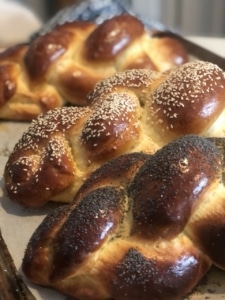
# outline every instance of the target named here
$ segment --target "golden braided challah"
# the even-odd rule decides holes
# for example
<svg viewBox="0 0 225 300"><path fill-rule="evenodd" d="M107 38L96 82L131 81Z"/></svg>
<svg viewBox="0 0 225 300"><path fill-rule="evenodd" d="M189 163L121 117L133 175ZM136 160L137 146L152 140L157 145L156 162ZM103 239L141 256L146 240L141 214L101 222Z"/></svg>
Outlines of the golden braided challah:
<svg viewBox="0 0 225 300"><path fill-rule="evenodd" d="M28 45L18 45L8 49L0 55L0 119L30 120L41 113L53 108L62 106L67 103L78 105L86 105L86 95L98 81L113 74L117 71L134 68L144 68L162 71L183 63L187 62L188 58L187 52L176 38L154 34L150 34L136 17L129 15L120 15L106 21L99 25L88 22L76 21L59 25L49 33L38 37Z"/></svg>
<svg viewBox="0 0 225 300"><path fill-rule="evenodd" d="M15 146L6 164L4 175L7 193L12 200L26 206L35 207L43 205L50 200L66 202L70 202L77 190L90 173L109 159L125 153L143 151L147 153L153 153L173 139L182 135L191 133L209 137L214 136L224 136L225 78L222 70L214 64L200 61L194 61L183 65L169 72L159 73L148 70L129 70L116 74L98 83L87 99L90 104L86 107L65 107L53 109L34 120Z"/></svg>
<svg viewBox="0 0 225 300"><path fill-rule="evenodd" d="M218 150L212 141L193 135L185 135L168 144L152 155L140 153L128 153L112 160L93 172L77 193L72 203L56 209L47 216L36 230L29 242L23 259L22 268L26 276L34 283L54 288L75 299L98 299L135 300L139 299L170 300L180 299L192 290L213 264L225 270L224 245L225 211L225 188L221 180L221 158Z"/></svg>

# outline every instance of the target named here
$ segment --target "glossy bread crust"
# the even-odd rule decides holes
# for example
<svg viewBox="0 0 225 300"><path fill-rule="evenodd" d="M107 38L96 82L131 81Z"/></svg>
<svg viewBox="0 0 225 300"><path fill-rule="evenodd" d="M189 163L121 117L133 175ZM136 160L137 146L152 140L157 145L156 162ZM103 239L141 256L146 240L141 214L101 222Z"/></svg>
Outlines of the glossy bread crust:
<svg viewBox="0 0 225 300"><path fill-rule="evenodd" d="M162 73L148 70L129 70L117 73L110 77L98 83L87 98L89 105L85 107L66 107L53 109L34 120L28 129L17 143L6 164L4 175L8 196L13 200L25 206L36 207L40 206L51 200L55 201L70 202L74 194L89 174L105 162L124 153L137 152L153 153L170 141L182 135L191 133L208 137L217 136L224 137L225 80L223 71L214 64L201 61L195 61L183 65L171 71Z"/></svg>
<svg viewBox="0 0 225 300"><path fill-rule="evenodd" d="M120 15L108 20L99 25L89 22L75 21L56 26L52 31L38 37L28 45L18 45L8 49L0 54L0 118L4 119L25 120L30 120L42 113L54 108L63 106L69 103L74 105L83 106L87 104L86 97L97 82L119 71L134 68L145 68L153 70L163 71L186 62L188 58L187 52L181 44L175 38L167 37L155 37L145 30L143 25L136 17L129 15ZM159 44L156 42L160 39Z"/></svg>
<svg viewBox="0 0 225 300"><path fill-rule="evenodd" d="M112 160L95 171L85 182L76 195L72 203L54 210L44 219L31 238L26 250L22 266L24 273L32 282L57 289L61 292L76 299L150 299L167 300L181 299L194 288L213 263L224 269L224 260L216 258L216 254L224 252L224 244L219 243L222 249L212 252L203 234L208 230L211 239L217 239L217 233L224 224L224 212L220 210L225 201L216 194L219 190L224 194L225 189L221 181L221 154L212 142L194 135L186 135L170 143L152 155L144 154L140 152L126 154ZM213 225L211 216L215 220L216 214L218 219Z"/></svg>

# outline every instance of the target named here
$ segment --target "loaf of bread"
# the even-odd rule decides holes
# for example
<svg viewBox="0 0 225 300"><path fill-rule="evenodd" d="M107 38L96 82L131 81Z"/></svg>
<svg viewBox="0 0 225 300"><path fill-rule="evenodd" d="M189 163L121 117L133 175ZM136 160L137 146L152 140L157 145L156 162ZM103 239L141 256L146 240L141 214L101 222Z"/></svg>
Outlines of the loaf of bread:
<svg viewBox="0 0 225 300"><path fill-rule="evenodd" d="M118 71L134 68L145 68L159 71L163 71L188 61L188 55L186 50L179 41L172 37L148 32L136 17L129 15L120 15L105 21L99 25L90 22L80 21L74 21L59 25L50 32L38 37L28 45L17 45L8 49L0 54L0 118L4 119L25 120L31 120L41 113L69 103L75 105L86 105L86 96L98 81L113 74Z"/></svg>
<svg viewBox="0 0 225 300"><path fill-rule="evenodd" d="M225 230L225 188L221 181L221 155L213 142L195 135L185 135L164 146L153 155L138 153L125 154L112 160L93 172L77 193L72 203L60 207L50 213L43 221L30 239L23 259L22 268L27 278L34 283L53 288L75 299L99 299L134 300L141 299L174 300L181 299L192 290L213 264L225 270Z"/></svg>
<svg viewBox="0 0 225 300"><path fill-rule="evenodd" d="M111 77L99 82L87 98L89 105L85 107L64 107L53 109L34 120L18 142L10 155L6 165L4 174L6 189L9 197L24 206L35 207L43 205L50 200L66 202L70 202L78 189L91 172L110 159L125 153L136 152L140 151L151 154L175 138L189 133L205 136L223 137L225 130L225 78L222 70L214 64L201 61L194 61L182 65L169 72L161 73L148 70L129 70L115 74Z"/></svg>

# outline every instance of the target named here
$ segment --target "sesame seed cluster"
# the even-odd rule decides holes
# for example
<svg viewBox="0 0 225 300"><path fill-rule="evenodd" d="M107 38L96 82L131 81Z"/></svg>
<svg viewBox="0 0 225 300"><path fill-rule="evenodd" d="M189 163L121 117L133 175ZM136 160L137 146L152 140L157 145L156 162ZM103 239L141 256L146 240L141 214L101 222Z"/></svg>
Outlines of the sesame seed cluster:
<svg viewBox="0 0 225 300"><path fill-rule="evenodd" d="M143 90L150 87L152 83L153 82L158 79L161 75L159 72L143 69L134 69L130 70L127 70L122 72L118 72L111 76L97 83L92 91L88 94L89 102L95 102L96 98L98 102L99 97L103 97L107 94L112 92L120 88L124 88L140 92L140 89Z"/></svg>
<svg viewBox="0 0 225 300"><path fill-rule="evenodd" d="M109 126L113 123L119 121L129 123L131 122L131 118L128 117L127 113L134 113L137 105L131 101L129 97L124 93L116 94L118 93L113 93L108 95L104 101L95 105L93 113L85 124L83 132L87 133L87 140L93 136L98 137L100 136L102 131L106 131L107 129L105 123L106 121ZM99 128L93 131L92 126ZM106 136L110 134L110 132L105 132ZM85 143L85 140L82 141ZM123 113L121 117L122 111Z"/></svg>
<svg viewBox="0 0 225 300"><path fill-rule="evenodd" d="M15 146L14 151L17 151L21 149L25 150L29 150L38 151L41 142L42 143L58 133L64 133L68 132L71 128L77 121L82 119L90 112L90 108L86 107L79 108L77 107L63 107L61 108L56 108L50 111L45 114L41 114L38 118L32 121L28 129L21 138Z"/></svg>
<svg viewBox="0 0 225 300"><path fill-rule="evenodd" d="M213 120L212 116L215 112L216 116L223 110L224 104L224 100L219 95L224 93L225 83L224 78L224 74L218 66L212 63L203 61L196 60L191 63L185 64L176 69L171 70L168 77L154 90L152 97L152 102L150 105L151 115L152 121L160 123L168 133L169 130L179 130L182 126L182 122L186 122L185 131L189 125L191 129L191 133L200 133L203 127L199 126L199 132L198 130L198 125L195 132L193 130L190 123L194 123L194 118L199 118L199 120L206 118L210 118ZM208 124L210 124L210 120L208 120ZM187 123L187 117L189 120Z"/></svg>
<svg viewBox="0 0 225 300"><path fill-rule="evenodd" d="M152 153L176 137L189 133L207 136L211 135L209 128L221 115L225 107L225 81L224 72L217 66L208 62L194 61L163 73L140 69L135 69L117 73L110 77L98 83L88 97L91 104L86 107L65 107L53 109L34 120L18 142L8 160L5 171L6 186L12 199L16 201L27 201L29 206L30 199L34 197L33 203L40 201L36 197L36 189L29 188L38 182L41 190L41 182L48 191L45 201L52 200L70 202L74 194L89 174L102 164L110 159L125 153L142 151ZM54 186L55 190L48 184L49 178L40 179L51 175L56 182ZM223 135L224 128L218 128ZM29 195L26 195L26 190L29 190Z"/></svg>

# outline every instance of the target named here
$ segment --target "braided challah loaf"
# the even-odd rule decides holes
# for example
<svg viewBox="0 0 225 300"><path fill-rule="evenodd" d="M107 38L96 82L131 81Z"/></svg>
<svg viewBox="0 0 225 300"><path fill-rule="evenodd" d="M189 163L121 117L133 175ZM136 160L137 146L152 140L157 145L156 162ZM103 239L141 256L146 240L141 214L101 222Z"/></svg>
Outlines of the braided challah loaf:
<svg viewBox="0 0 225 300"><path fill-rule="evenodd" d="M225 188L221 181L221 157L214 143L195 135L185 135L162 148L153 155L138 153L125 154L108 162L92 174L77 193L72 203L56 209L44 219L29 241L23 261L22 268L26 276L34 283L54 288L65 294L80 300L84 299L149 300L174 300L179 299L192 290L209 269L212 263L225 270L224 244L225 234Z"/></svg>
<svg viewBox="0 0 225 300"><path fill-rule="evenodd" d="M120 15L104 22L100 25L88 22L76 21L59 25L49 33L38 37L29 45L19 45L8 49L0 55L0 118L7 119L30 120L41 113L53 108L62 106L67 103L78 105L86 105L86 95L98 81L113 74L117 71L134 68L145 68L153 70L163 71L186 62L188 58L187 52L176 38L154 34L146 31L142 23L132 15Z"/></svg>
<svg viewBox="0 0 225 300"><path fill-rule="evenodd" d="M8 160L5 169L5 180L7 193L11 199L25 206L36 207L43 205L50 200L66 202L70 202L79 187L91 172L108 160L125 153L142 151L148 153L152 153L175 138L190 133L206 136L224 136L225 77L222 70L210 62L194 61L183 65L169 72L163 73L158 73L148 70L129 70L116 74L98 83L88 97L90 105L86 107L64 107L54 109L38 117L30 126L16 145Z"/></svg>

